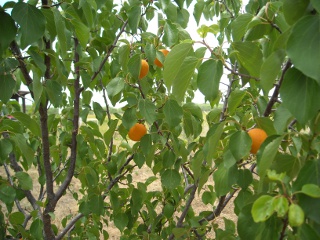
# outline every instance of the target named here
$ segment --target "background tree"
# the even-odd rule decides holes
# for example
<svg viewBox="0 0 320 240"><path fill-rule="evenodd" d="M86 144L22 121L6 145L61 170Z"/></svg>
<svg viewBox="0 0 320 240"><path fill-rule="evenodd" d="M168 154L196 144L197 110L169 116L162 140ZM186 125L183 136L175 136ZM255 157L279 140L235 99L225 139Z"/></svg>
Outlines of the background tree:
<svg viewBox="0 0 320 240"><path fill-rule="evenodd" d="M68 235L76 239L109 237L105 227L111 222L122 232L122 239L208 238L209 233L214 232L217 239L320 239L320 233L320 162L319 158L320 106L320 5L318 0L249 1L243 8L240 0L206 1L177 0L141 1L137 0L123 1L102 0L78 1L44 1L6 2L0 7L0 133L0 164L6 176L0 177L0 228L1 240L7 235L29 239L62 239ZM78 214L66 214L58 227L53 222L61 197L70 191L78 204ZM19 105L9 99L20 87L24 83L31 93L33 104L28 114L22 112ZM256 154L250 154L252 140L246 131L252 128L262 128L268 136ZM214 221L228 205L233 198L237 222L224 218L225 228L221 229ZM195 42L186 30L191 17L199 24L202 17L213 24L199 26L198 32L204 40ZM147 126L147 133L137 142L131 142L126 134L138 122ZM204 114L199 106L192 101L198 88L210 105L210 111ZM144 182L136 182L133 170L150 168L152 175ZM194 211L196 196L207 206L207 210L200 212ZM139 77L142 58L147 60L149 68L145 77ZM153 18L158 20L156 33L147 32L148 25ZM111 114L111 106L122 103L122 112ZM105 104L92 101L93 94L102 94ZM207 34L214 34L219 44L207 42ZM71 183L80 180L81 186L75 193ZM151 190L148 186L153 183L161 184L160 190ZM88 121L88 116L92 110L98 122ZM28 172L36 168L39 176L32 178ZM107 124L107 130L101 131L102 124ZM166 57L161 49L170 50ZM51 111L58 107L60 115ZM22 205L26 198L30 207Z"/></svg>

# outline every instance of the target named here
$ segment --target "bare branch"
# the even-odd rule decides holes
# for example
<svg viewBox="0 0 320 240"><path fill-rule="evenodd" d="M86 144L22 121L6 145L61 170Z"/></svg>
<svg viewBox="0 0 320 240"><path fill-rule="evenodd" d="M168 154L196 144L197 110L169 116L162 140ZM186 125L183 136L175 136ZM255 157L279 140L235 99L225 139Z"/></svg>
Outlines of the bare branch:
<svg viewBox="0 0 320 240"><path fill-rule="evenodd" d="M56 236L55 240L59 240L62 239L75 224L76 222L84 216L82 213L77 214L74 218L73 216L73 218L60 233Z"/></svg>
<svg viewBox="0 0 320 240"><path fill-rule="evenodd" d="M281 86L286 72L292 65L291 61L289 60L284 67L282 71L282 74L279 80L278 84L276 84L273 94L269 101L267 106L263 115L266 117L270 115L271 114L273 105L277 102L280 88Z"/></svg>

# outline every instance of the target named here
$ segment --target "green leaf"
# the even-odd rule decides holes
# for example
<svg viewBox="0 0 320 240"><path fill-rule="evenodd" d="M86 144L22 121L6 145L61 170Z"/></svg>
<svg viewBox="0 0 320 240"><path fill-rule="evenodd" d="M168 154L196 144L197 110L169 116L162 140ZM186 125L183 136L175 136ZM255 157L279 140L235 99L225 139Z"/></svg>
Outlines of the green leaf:
<svg viewBox="0 0 320 240"><path fill-rule="evenodd" d="M279 146L281 142L283 137L281 136L272 136L274 137L267 138L264 143L263 143L259 152L258 151L257 159L258 173L260 177L259 187L259 191L263 190L262 189L263 184L263 180L267 173L267 171L271 166L277 154Z"/></svg>
<svg viewBox="0 0 320 240"><path fill-rule="evenodd" d="M78 39L80 43L83 48L86 48L87 44L89 40L90 34L90 30L87 26L77 19L72 19L71 22L73 25L75 29L76 36Z"/></svg>
<svg viewBox="0 0 320 240"><path fill-rule="evenodd" d="M259 77L260 75L260 71L263 61L262 62L263 56L261 50L258 44L253 42L234 42L233 41L232 46L236 52L237 59L238 59L242 67L246 69L252 77Z"/></svg>
<svg viewBox="0 0 320 240"><path fill-rule="evenodd" d="M293 65L307 76L316 80L320 86L320 62L318 61L320 57L320 19L319 15L312 15L304 17L295 24L293 28L290 36L287 43L287 53L293 64ZM301 51L301 46L304 46L303 51Z"/></svg>
<svg viewBox="0 0 320 240"><path fill-rule="evenodd" d="M120 77L115 77L117 78L112 79L108 84L106 88L109 99L112 101L113 97L114 97L122 91L125 85L124 80L124 79ZM116 103L112 102L113 105L116 105L114 104Z"/></svg>
<svg viewBox="0 0 320 240"><path fill-rule="evenodd" d="M172 94L178 101L182 102L184 99L186 90L187 90L194 72L199 60L195 57L186 57L186 58L180 68L176 77L173 81L172 90Z"/></svg>
<svg viewBox="0 0 320 240"><path fill-rule="evenodd" d="M243 207L238 217L237 226L237 230L240 238L243 239L256 239L260 231L260 228L261 224L256 223L253 219L251 214L252 204L248 204Z"/></svg>
<svg viewBox="0 0 320 240"><path fill-rule="evenodd" d="M205 97L210 102L216 99L219 93L219 88L220 80L222 76L223 72L223 66L221 61L215 60L208 60L206 61L200 65L197 80L197 84L200 91Z"/></svg>
<svg viewBox="0 0 320 240"><path fill-rule="evenodd" d="M23 213L19 212L13 212L15 213L11 213L9 216L9 220L12 225L22 225L25 219L25 217Z"/></svg>
<svg viewBox="0 0 320 240"><path fill-rule="evenodd" d="M228 109L227 109L230 115L233 115L238 106L242 103L242 101L246 94L246 92L238 89L235 89L235 90L231 92L228 103Z"/></svg>
<svg viewBox="0 0 320 240"><path fill-rule="evenodd" d="M287 108L286 108L282 105L280 105L276 110L274 114L275 114L273 124L274 122L274 127L276 131L277 134L281 134L285 132L289 123L289 122L292 118L292 115Z"/></svg>
<svg viewBox="0 0 320 240"><path fill-rule="evenodd" d="M3 184L1 185L0 186L0 200L6 204L9 204L13 202L16 197L16 192L14 188L10 186Z"/></svg>
<svg viewBox="0 0 320 240"><path fill-rule="evenodd" d="M311 184L320 185L320 160L310 160L312 161L307 161L300 171L298 176L294 183L293 184L293 191L297 191L301 190L304 185L309 183Z"/></svg>
<svg viewBox="0 0 320 240"><path fill-rule="evenodd" d="M139 103L138 107L141 114L147 122L147 124L148 122L151 126L157 118L156 107L150 100L146 99L141 99L139 102Z"/></svg>
<svg viewBox="0 0 320 240"><path fill-rule="evenodd" d="M317 11L318 12L320 12L320 2L316 0L310 0L310 1L312 5Z"/></svg>
<svg viewBox="0 0 320 240"><path fill-rule="evenodd" d="M246 32L248 24L250 23L253 17L253 15L248 13L244 14L239 15L231 24L232 34L232 36L234 41L240 41L244 36Z"/></svg>
<svg viewBox="0 0 320 240"><path fill-rule="evenodd" d="M2 51L3 52L8 48L10 44L14 39L16 35L17 29L14 21L9 14L4 11L0 11L0 23L1 21L0 30L1 33L0 38L0 56L2 55Z"/></svg>
<svg viewBox="0 0 320 240"><path fill-rule="evenodd" d="M134 108L130 108L126 109L122 117L122 123L124 127L128 130L137 122L136 113L136 109Z"/></svg>
<svg viewBox="0 0 320 240"><path fill-rule="evenodd" d="M166 169L161 175L161 182L163 186L171 190L181 185L180 181L181 183L181 177L178 171L174 169Z"/></svg>
<svg viewBox="0 0 320 240"><path fill-rule="evenodd" d="M15 175L15 176L18 180L20 186L22 190L32 190L33 188L33 183L32 178L29 176L30 175L24 172L17 172Z"/></svg>
<svg viewBox="0 0 320 240"><path fill-rule="evenodd" d="M303 186L301 190L301 192L311 197L316 198L320 198L320 187L318 185L312 184L307 184L303 185Z"/></svg>
<svg viewBox="0 0 320 240"><path fill-rule="evenodd" d="M20 112L15 112L10 115L14 116L17 119L26 127L36 136L40 137L41 135L40 125L38 124L36 120L33 119L28 115L24 113Z"/></svg>
<svg viewBox="0 0 320 240"><path fill-rule="evenodd" d="M46 82L45 88L49 98L54 107L58 107L61 105L62 101L62 87L58 81L49 79Z"/></svg>
<svg viewBox="0 0 320 240"><path fill-rule="evenodd" d="M164 31L163 40L164 44L168 46L172 46L178 43L179 37L179 32L177 26L169 20L167 20L164 26Z"/></svg>
<svg viewBox="0 0 320 240"><path fill-rule="evenodd" d="M247 189L252 182L253 180L252 174L249 169L239 169L238 171L238 175L237 184L243 189Z"/></svg>
<svg viewBox="0 0 320 240"><path fill-rule="evenodd" d="M230 138L229 147L232 153L236 160L239 160L249 154L251 148L252 142L250 137L247 132L243 131L237 131L236 133L232 134L232 136Z"/></svg>
<svg viewBox="0 0 320 240"><path fill-rule="evenodd" d="M217 124L210 128L208 132L207 131L206 141L203 148L203 151L207 161L211 162L214 157L217 148L224 128L224 122L220 122L222 123Z"/></svg>
<svg viewBox="0 0 320 240"><path fill-rule="evenodd" d="M114 216L114 223L116 227L121 231L119 232L123 232L124 228L128 225L129 221L127 214L123 213L118 213L118 214Z"/></svg>
<svg viewBox="0 0 320 240"><path fill-rule="evenodd" d="M304 222L304 212L300 206L296 204L291 204L289 208L288 216L289 224L292 227L296 227L301 226Z"/></svg>
<svg viewBox="0 0 320 240"><path fill-rule="evenodd" d="M267 92L273 88L275 81L280 73L281 67L285 56L285 52L283 50L279 50L274 52L270 55L268 57L263 63L261 67L261 72L260 74L261 80L260 82L263 89L263 90Z"/></svg>
<svg viewBox="0 0 320 240"><path fill-rule="evenodd" d="M288 176L292 179L294 179L297 175L300 170L301 166L301 163L299 159L291 155L287 154L282 154L278 153L275 158L270 168L276 170L277 173L283 173L285 172L287 176Z"/></svg>
<svg viewBox="0 0 320 240"><path fill-rule="evenodd" d="M14 89L16 85L16 81L15 81L10 73L6 74L7 73L3 74L0 73L0 99L3 103L7 103L10 99L12 96Z"/></svg>
<svg viewBox="0 0 320 240"><path fill-rule="evenodd" d="M294 68L287 70L285 75L284 80L280 89L280 93L283 104L291 113L301 124L306 124L308 120L312 119L318 112L320 108L320 85L314 80L306 76L298 70Z"/></svg>
<svg viewBox="0 0 320 240"><path fill-rule="evenodd" d="M38 240L43 239L43 224L42 220L38 219L35 220L31 223L30 230L31 235L33 238Z"/></svg>
<svg viewBox="0 0 320 240"><path fill-rule="evenodd" d="M11 137L11 139L14 140L14 141L16 145L20 150L22 154L26 159L30 167L33 162L34 158L34 150L30 147L25 138L24 135L20 134L17 134Z"/></svg>
<svg viewBox="0 0 320 240"><path fill-rule="evenodd" d="M93 194L89 196L88 206L90 210L90 212L91 212L97 215L102 215L104 211L104 203L103 196L101 195Z"/></svg>
<svg viewBox="0 0 320 240"><path fill-rule="evenodd" d="M166 86L167 86L170 90L172 86L175 79L180 77L179 76L179 70L183 64L187 56L193 54L193 50L192 45L191 43L182 43L178 45L172 48L172 49L166 57L166 61L164 63L164 68L163 75Z"/></svg>
<svg viewBox="0 0 320 240"><path fill-rule="evenodd" d="M181 106L175 100L171 99L169 99L165 104L163 109L165 120L168 124L170 128L173 128L180 124L182 119L183 114L183 110Z"/></svg>
<svg viewBox="0 0 320 240"><path fill-rule="evenodd" d="M64 58L66 57L67 53L68 45L67 47L68 40L67 42L66 28L64 19L59 11L55 8L51 8L53 12L55 25L57 34L58 42L60 47L59 49L62 56Z"/></svg>
<svg viewBox="0 0 320 240"><path fill-rule="evenodd" d="M202 15L205 4L204 1L199 1L194 5L194 9L193 14L196 21L197 25L199 25L200 19Z"/></svg>
<svg viewBox="0 0 320 240"><path fill-rule="evenodd" d="M103 125L104 120L106 116L106 110L104 110L98 102L93 102L93 110L95 114L95 115L98 120L101 126L102 123Z"/></svg>
<svg viewBox="0 0 320 240"><path fill-rule="evenodd" d="M93 188L97 186L99 179L99 177L97 173L93 168L89 166L84 166L79 173L79 178L83 186L91 188Z"/></svg>
<svg viewBox="0 0 320 240"><path fill-rule="evenodd" d="M111 119L108 123L108 127L109 127L107 131L103 135L106 146L107 144L108 146L113 136L116 129L118 123L118 119Z"/></svg>
<svg viewBox="0 0 320 240"><path fill-rule="evenodd" d="M138 189L134 188L132 192L131 199L131 204L130 202L131 207L131 211L132 215L136 216L139 212L141 209L143 205L144 199L144 192Z"/></svg>
<svg viewBox="0 0 320 240"><path fill-rule="evenodd" d="M20 25L21 33L21 46L23 49L27 47L29 45L40 39L44 34L46 21L45 17L41 11L34 6L23 2L18 2L14 7L11 14L13 19Z"/></svg>
<svg viewBox="0 0 320 240"><path fill-rule="evenodd" d="M128 64L128 69L131 74L132 75L134 79L139 79L140 70L141 66L141 58L140 54L136 54L134 55L129 59Z"/></svg>
<svg viewBox="0 0 320 240"><path fill-rule="evenodd" d="M277 212L278 217L285 217L286 213L287 214L289 207L289 203L287 198L283 196L278 196L280 197L274 197L272 204L273 206L274 211Z"/></svg>
<svg viewBox="0 0 320 240"><path fill-rule="evenodd" d="M252 214L253 220L256 222L263 222L270 218L274 211L273 201L273 197L268 195L264 195L260 197L253 203L253 204L251 212Z"/></svg>
<svg viewBox="0 0 320 240"><path fill-rule="evenodd" d="M283 12L286 20L288 24L292 25L305 14L307 8L309 3L309 1L301 0L283 0Z"/></svg>
<svg viewBox="0 0 320 240"><path fill-rule="evenodd" d="M138 28L141 16L141 9L140 5L136 5L132 7L131 7L127 13L128 15L128 25L129 25L131 29L133 34L137 33L137 28Z"/></svg>
<svg viewBox="0 0 320 240"><path fill-rule="evenodd" d="M230 168L226 168L223 164L220 164L217 170L214 172L213 177L215 185L215 189L216 191L217 197L220 197L227 194L231 189L232 185L236 183L237 179L237 174L238 174L236 165L231 166Z"/></svg>
<svg viewBox="0 0 320 240"><path fill-rule="evenodd" d="M7 158L10 152L11 153L13 149L13 147L9 139L0 139L0 150L1 148L0 157L0 161L1 159L0 163L3 163Z"/></svg>

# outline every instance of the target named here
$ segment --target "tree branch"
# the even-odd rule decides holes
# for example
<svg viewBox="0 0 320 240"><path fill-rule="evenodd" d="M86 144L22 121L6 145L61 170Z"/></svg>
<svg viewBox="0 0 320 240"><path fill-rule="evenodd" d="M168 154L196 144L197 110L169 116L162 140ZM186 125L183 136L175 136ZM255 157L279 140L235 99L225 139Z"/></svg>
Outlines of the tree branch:
<svg viewBox="0 0 320 240"><path fill-rule="evenodd" d="M181 215L178 220L177 224L176 225L177 228L179 228L183 227L183 222L188 212L190 207L191 207L192 201L194 200L196 191L197 190L197 186L195 185L194 184L188 200L184 209ZM169 237L169 239L174 239L174 234L171 234Z"/></svg>
<svg viewBox="0 0 320 240"><path fill-rule="evenodd" d="M76 222L84 216L82 213L77 214L74 218L73 216L73 218L60 233L56 236L55 240L59 240L63 238L68 232L75 224Z"/></svg>
<svg viewBox="0 0 320 240"><path fill-rule="evenodd" d="M275 89L272 96L269 101L267 106L263 115L266 117L270 115L271 114L273 105L277 102L280 88L282 84L286 71L292 66L292 64L290 60L288 60L282 71L282 74L279 80L278 84L276 84Z"/></svg>
<svg viewBox="0 0 320 240"><path fill-rule="evenodd" d="M77 155L77 139L79 124L80 99L80 67L76 65L79 61L80 57L78 52L79 42L77 38L74 38L74 58L75 72L76 78L74 81L74 104L73 109L74 107L73 118L73 127L71 143L71 150L70 163L66 178L59 188L56 194L55 200L56 202L61 198L68 186L69 186L74 174L75 167Z"/></svg>

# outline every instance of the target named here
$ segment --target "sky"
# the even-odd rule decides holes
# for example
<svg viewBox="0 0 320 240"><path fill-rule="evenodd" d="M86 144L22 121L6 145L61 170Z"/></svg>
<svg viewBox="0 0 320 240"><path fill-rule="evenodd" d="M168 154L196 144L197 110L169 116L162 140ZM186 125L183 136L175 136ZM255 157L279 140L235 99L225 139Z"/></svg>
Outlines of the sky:
<svg viewBox="0 0 320 240"><path fill-rule="evenodd" d="M190 13L188 26L186 30L189 33L193 40L200 41L202 40L198 33L197 34L197 30L202 24L209 25L216 23L217 22L209 22L202 18L200 20L199 26L197 26L196 22L192 14L194 6L195 2L197 1L193 1L189 7L189 13ZM217 46L218 42L217 41L212 33L209 33L206 38L206 42L212 47ZM155 17L152 22L149 23L149 27L147 31L156 33L157 29L158 29L157 22L157 15L156 13ZM197 103L204 103L204 96L198 91L196 91L195 94L194 102ZM95 93L93 98L92 100L101 103L99 104L103 104L103 100L102 93L97 94ZM3 4L8 1L2 0L0 0L0 5L4 5ZM27 86L21 86L21 90L27 90ZM124 0L114 0L114 3L118 2L122 2ZM196 44L195 43L194 48L200 47L201 46ZM223 85L220 84L222 88L221 91L223 91ZM28 100L27 103L28 105Z"/></svg>

